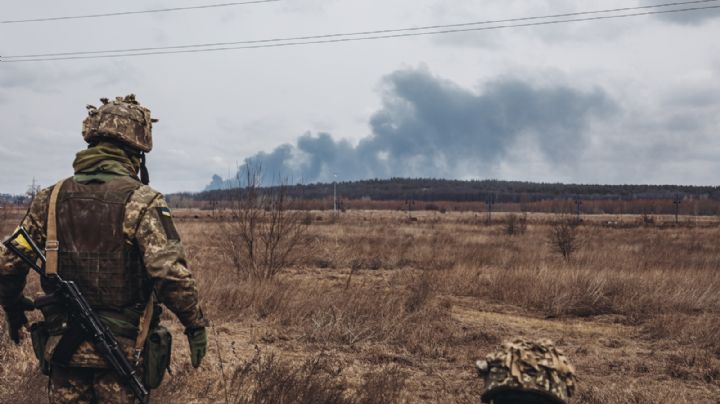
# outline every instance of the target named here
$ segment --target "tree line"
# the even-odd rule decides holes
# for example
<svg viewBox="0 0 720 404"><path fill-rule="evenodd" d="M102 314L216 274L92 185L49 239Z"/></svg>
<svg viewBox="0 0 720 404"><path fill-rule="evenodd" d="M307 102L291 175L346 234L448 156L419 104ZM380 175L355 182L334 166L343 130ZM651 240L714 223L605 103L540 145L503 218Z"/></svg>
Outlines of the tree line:
<svg viewBox="0 0 720 404"><path fill-rule="evenodd" d="M582 184L541 183L514 181L486 180L463 180L391 178L336 183L338 194L343 200L403 200L469 202L522 203L571 199L594 200L618 200L625 201L642 200L701 199L720 200L720 187L713 186L661 185L606 185ZM288 185L288 196L298 199L312 200L325 199L333 196L333 183L328 183ZM244 192L242 188L229 189L170 195L198 201L219 201L235 199Z"/></svg>

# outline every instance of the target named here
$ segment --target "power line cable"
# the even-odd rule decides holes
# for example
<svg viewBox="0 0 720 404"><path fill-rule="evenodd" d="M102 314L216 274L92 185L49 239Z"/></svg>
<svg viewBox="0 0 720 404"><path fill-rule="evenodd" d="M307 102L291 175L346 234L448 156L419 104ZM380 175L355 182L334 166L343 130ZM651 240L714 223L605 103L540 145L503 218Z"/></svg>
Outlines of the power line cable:
<svg viewBox="0 0 720 404"><path fill-rule="evenodd" d="M38 22L44 22L64 20L85 19L94 18L111 17L142 14L151 13L156 13L182 11L214 8L238 6L253 4L277 2L283 0L252 0L248 1L238 2L192 6L145 10L115 12L107 13L67 16L49 17L28 19L8 20L0 21L0 24L12 24Z"/></svg>
<svg viewBox="0 0 720 404"><path fill-rule="evenodd" d="M676 2L645 6L586 11L540 16L523 17L497 20L490 20L450 24L366 31L343 33L335 33L319 35L278 38L266 39L208 43L155 47L150 47L104 50L82 51L4 56L5 59L26 58L39 58L116 53L144 52L162 50L202 48L237 45L246 45L279 42L302 41L353 36L387 34L402 32L421 31L437 29L456 28L470 26L534 20L556 18L571 17L575 16L629 11L677 6L692 4L716 2L720 0L693 0L695 1Z"/></svg>
<svg viewBox="0 0 720 404"><path fill-rule="evenodd" d="M11 63L41 61L51 61L126 57L188 53L195 53L247 49L270 48L346 42L369 40L446 34L455 33L525 27L549 25L564 23L592 21L674 13L704 10L709 9L719 9L720 5L696 7L625 14L568 19L554 20L520 24L502 25L483 27L465 28L418 32L408 32L385 35L363 36L307 41L271 43L241 46L229 46L192 49L178 49L174 50L108 54L104 55L89 55L85 53L77 53L81 56L69 56L45 58L37 58L0 60L5 63Z"/></svg>

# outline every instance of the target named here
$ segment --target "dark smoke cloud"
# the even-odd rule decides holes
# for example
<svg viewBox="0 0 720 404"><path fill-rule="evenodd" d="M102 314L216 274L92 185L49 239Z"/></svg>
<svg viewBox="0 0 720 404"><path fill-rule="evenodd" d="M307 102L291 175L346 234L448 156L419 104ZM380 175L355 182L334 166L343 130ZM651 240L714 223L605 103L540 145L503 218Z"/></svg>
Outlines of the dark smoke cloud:
<svg viewBox="0 0 720 404"><path fill-rule="evenodd" d="M269 153L262 152L245 160L261 164L265 174L288 176L305 183L332 181L335 173L340 181L370 178L407 177L480 178L487 177L490 169L497 166L519 142L529 141L538 145L539 152L550 162L558 163L570 160L584 148L586 141L585 133L591 119L606 116L617 109L614 103L600 88L587 92L563 86L537 87L518 79L502 78L486 84L479 93L433 75L425 69L398 70L383 79L383 107L370 118L372 134L354 145L344 140L336 140L328 133L303 134L294 145L284 144ZM214 181L213 188L218 188L218 181Z"/></svg>

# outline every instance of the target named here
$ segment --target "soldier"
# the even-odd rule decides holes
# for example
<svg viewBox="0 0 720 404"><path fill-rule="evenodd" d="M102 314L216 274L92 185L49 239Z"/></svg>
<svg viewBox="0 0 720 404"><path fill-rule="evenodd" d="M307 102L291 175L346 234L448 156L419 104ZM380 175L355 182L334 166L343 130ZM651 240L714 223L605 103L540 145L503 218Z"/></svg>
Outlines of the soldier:
<svg viewBox="0 0 720 404"><path fill-rule="evenodd" d="M115 335L149 388L157 387L169 364L170 334L159 322L162 304L173 312L184 326L190 347L192 366L199 367L207 348L206 320L199 306L196 284L187 266L182 245L163 196L149 186L144 154L152 150L151 123L150 111L139 104L133 94L110 101L104 98L99 108L88 106L88 116L83 123L82 137L90 146L78 153L73 164L75 175L41 191L33 201L22 223L36 244L45 247L48 260L45 270L49 274L55 271L65 279L75 281L93 309ZM50 378L49 396L52 403L100 402L127 403L135 402L135 398L105 361L67 322L67 313L52 305L42 309L45 321L31 327L33 347L44 371ZM32 300L22 296L29 268L0 244L0 303L4 309L11 340L19 344L28 321L24 312L33 308Z"/></svg>
<svg viewBox="0 0 720 404"><path fill-rule="evenodd" d="M503 343L499 352L488 354L485 360L476 362L476 367L485 384L481 399L483 403L498 404L566 404L575 391L575 370L561 351L554 347L553 343L548 340L535 342L518 339L510 342Z"/></svg>

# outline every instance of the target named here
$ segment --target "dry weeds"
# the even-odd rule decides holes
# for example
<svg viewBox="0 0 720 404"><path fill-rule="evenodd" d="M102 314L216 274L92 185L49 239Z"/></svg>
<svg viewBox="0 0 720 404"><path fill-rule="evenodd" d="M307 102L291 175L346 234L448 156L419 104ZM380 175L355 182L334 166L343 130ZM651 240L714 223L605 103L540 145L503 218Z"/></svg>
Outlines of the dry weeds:
<svg viewBox="0 0 720 404"><path fill-rule="evenodd" d="M179 211L178 227L186 245L189 261L198 281L203 304L214 323L207 360L199 371L190 367L181 327L166 314L176 338L173 373L155 394L158 400L184 402L225 402L226 385L229 403L309 402L358 403L391 402L477 402L482 385L473 372L472 361L494 349L501 340L517 336L553 338L577 365L580 381L576 403L715 403L720 394L720 249L718 220L697 221L685 217L681 226L670 225L661 216L650 222L640 217L590 217L577 229L584 245L566 261L546 242L554 217L529 214L525 232L507 233L507 218L497 214L490 226L474 213L412 212L417 221L410 222L402 212L349 211L333 222L327 213L312 212L308 233L312 243L296 260L296 265L271 281L238 280L231 256L215 241L223 238L221 213L211 218L207 212ZM0 368L0 402L42 401L44 379L35 374L29 344L14 348L0 329L0 361L6 365ZM29 399L17 385L34 387ZM228 384L223 383L221 364Z"/></svg>

